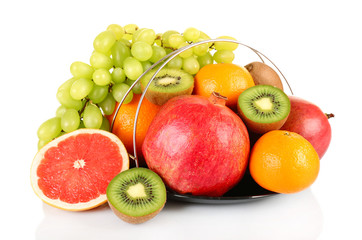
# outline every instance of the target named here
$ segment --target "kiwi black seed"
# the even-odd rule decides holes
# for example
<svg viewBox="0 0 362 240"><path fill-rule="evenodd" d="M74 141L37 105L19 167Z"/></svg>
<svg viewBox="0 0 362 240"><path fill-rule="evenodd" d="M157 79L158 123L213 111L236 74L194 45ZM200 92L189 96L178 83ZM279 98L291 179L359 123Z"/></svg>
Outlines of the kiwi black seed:
<svg viewBox="0 0 362 240"><path fill-rule="evenodd" d="M148 100L153 103L158 105L162 105L166 102L173 97L181 95L191 95L194 87L194 80L193 76L186 72L180 69L168 68L162 68L150 85L145 95ZM154 74L155 74L156 69L146 74L141 80L141 87L143 91Z"/></svg>
<svg viewBox="0 0 362 240"><path fill-rule="evenodd" d="M108 203L115 214L124 221L135 224L142 223L149 220L158 214L163 208L166 202L166 188L161 178L154 172L146 168L132 168L120 173L110 181L106 191Z"/></svg>
<svg viewBox="0 0 362 240"><path fill-rule="evenodd" d="M241 93L238 99L238 111L241 117L250 131L257 133L262 134L272 130L276 130L281 128L287 119L290 112L290 101L287 95L283 91L276 87L269 85L256 85L247 89Z"/></svg>
<svg viewBox="0 0 362 240"><path fill-rule="evenodd" d="M278 88L282 90L283 90L283 85L281 80L279 76L275 70L266 64L261 62L253 62L248 64L244 67L249 71L254 81L255 85L270 85Z"/></svg>

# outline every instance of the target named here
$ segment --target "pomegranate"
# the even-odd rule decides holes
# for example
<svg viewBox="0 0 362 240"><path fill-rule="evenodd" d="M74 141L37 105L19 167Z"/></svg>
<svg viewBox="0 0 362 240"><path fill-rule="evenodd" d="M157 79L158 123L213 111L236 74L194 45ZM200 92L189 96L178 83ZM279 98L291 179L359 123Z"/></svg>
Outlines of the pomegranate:
<svg viewBox="0 0 362 240"><path fill-rule="evenodd" d="M142 148L145 159L149 168L159 174L169 188L180 194L189 194L201 196L221 196L238 183L243 176L247 167L250 148L249 135L243 122L232 110L225 106L226 98L214 92L209 98L194 95L174 97L164 104L153 120L146 135Z"/></svg>
<svg viewBox="0 0 362 240"><path fill-rule="evenodd" d="M319 107L312 103L297 97L293 96L289 96L291 104L291 110L288 118L286 122L281 129L290 131L295 132L301 135L309 141L313 146L321 159L327 150L329 146L331 139L331 127L328 120L329 118L335 116L332 114L327 114L323 113Z"/></svg>

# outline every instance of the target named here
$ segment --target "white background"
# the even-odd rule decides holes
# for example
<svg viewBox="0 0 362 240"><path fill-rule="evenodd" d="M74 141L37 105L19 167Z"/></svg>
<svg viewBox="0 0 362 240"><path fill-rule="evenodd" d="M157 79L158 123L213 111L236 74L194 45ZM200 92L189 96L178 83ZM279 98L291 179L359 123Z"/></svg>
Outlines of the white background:
<svg viewBox="0 0 362 240"><path fill-rule="evenodd" d="M362 213L361 200L361 104L361 24L362 20L359 1L194 1L51 1L1 1L0 6L0 68L1 136L2 140L0 173L1 181L1 238L14 239L201 239L361 239L360 218ZM123 25L133 23L162 32L172 29L181 31L191 26L198 28L211 36L230 35L264 53L277 64L291 84L295 94L318 105L326 112L332 112L337 116L330 120L333 132L332 142L328 151L321 161L321 169L317 181L307 190L293 195L282 195L259 201L229 205L206 205L169 202L161 213L149 222L136 226L121 222L106 205L92 211L77 213L62 211L43 204L32 191L29 180L29 173L31 162L37 150L37 128L45 120L54 116L58 103L55 96L58 86L70 77L69 65L74 61L89 61L94 37L112 23ZM248 62L239 62L242 66Z"/></svg>

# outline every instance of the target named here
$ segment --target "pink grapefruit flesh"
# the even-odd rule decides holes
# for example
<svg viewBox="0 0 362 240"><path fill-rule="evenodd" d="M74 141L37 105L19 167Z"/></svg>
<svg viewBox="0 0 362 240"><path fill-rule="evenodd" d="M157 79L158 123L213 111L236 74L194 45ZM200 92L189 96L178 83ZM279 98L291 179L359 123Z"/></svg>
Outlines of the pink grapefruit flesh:
<svg viewBox="0 0 362 240"><path fill-rule="evenodd" d="M35 192L43 201L52 206L66 210L74 211L78 211L90 209L100 205L106 202L106 190L111 179L121 172L129 168L129 160L127 152L122 142L113 134L107 131L91 129L80 129L55 139L42 148L35 156L31 169L31 183Z"/></svg>

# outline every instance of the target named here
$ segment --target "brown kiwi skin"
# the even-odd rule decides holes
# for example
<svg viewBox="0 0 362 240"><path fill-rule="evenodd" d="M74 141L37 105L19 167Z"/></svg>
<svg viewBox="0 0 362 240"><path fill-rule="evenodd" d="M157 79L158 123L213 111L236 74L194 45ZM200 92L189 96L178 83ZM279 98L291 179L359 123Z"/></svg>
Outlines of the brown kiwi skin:
<svg viewBox="0 0 362 240"><path fill-rule="evenodd" d="M191 95L193 90L193 86L194 88L193 84L191 87L183 91L176 92L164 93L161 94L157 92L152 91L152 89L147 89L147 91L145 95L148 101L152 102L154 104L161 106L167 102L170 99L177 96L182 95ZM145 89L145 88L142 84L141 87L142 91L146 90Z"/></svg>
<svg viewBox="0 0 362 240"><path fill-rule="evenodd" d="M271 67L264 63L260 62L253 62L248 64L244 67L249 71L254 81L255 85L271 85L280 89L284 91L282 82L278 74Z"/></svg>
<svg viewBox="0 0 362 240"><path fill-rule="evenodd" d="M114 208L112 204L108 201L108 204L117 217L118 217L124 221L133 224L138 224L143 223L151 219L157 215L163 208L165 206L165 202L162 207L154 212L144 216L135 217L126 215L120 212L115 208Z"/></svg>

